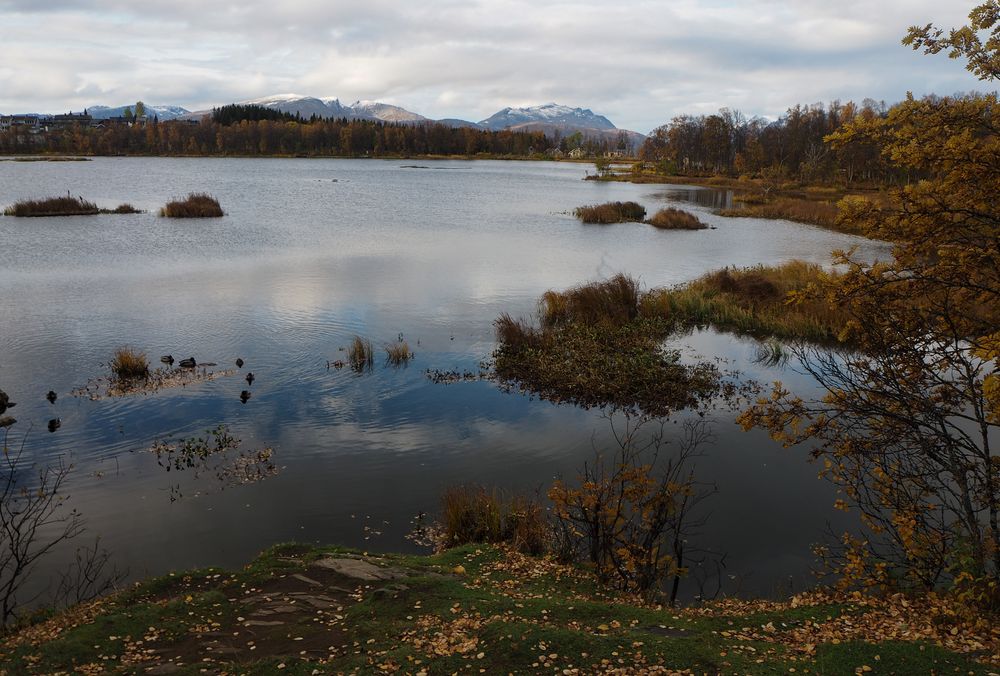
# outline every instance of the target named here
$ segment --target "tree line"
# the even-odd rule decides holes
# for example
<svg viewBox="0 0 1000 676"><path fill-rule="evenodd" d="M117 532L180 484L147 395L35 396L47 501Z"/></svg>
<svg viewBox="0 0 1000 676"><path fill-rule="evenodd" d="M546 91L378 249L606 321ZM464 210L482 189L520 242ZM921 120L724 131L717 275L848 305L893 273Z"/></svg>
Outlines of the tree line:
<svg viewBox="0 0 1000 676"><path fill-rule="evenodd" d="M182 121L151 122L145 125L93 127L77 125L38 134L17 126L0 134L0 154L50 153L97 155L125 155L258 156L281 155L364 157L412 155L476 155L522 157L543 153L550 144L544 133L506 130L489 131L472 128L458 128L436 123L410 125L364 120L328 119L303 122L292 120L242 120L227 125L208 118L197 123Z"/></svg>

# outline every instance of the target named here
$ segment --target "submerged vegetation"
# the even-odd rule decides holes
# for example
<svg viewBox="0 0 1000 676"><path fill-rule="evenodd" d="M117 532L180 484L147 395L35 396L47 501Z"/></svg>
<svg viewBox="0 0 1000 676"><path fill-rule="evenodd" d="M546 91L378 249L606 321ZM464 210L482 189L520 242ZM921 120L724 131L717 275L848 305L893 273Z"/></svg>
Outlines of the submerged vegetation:
<svg viewBox="0 0 1000 676"><path fill-rule="evenodd" d="M584 223L593 224L607 224L642 221L646 214L645 207L635 202L610 202L604 204L578 207L574 211L574 215Z"/></svg>
<svg viewBox="0 0 1000 676"><path fill-rule="evenodd" d="M160 211L160 216L172 218L204 218L223 217L224 213L217 199L205 193L191 193L185 199L168 202Z"/></svg>
<svg viewBox="0 0 1000 676"><path fill-rule="evenodd" d="M676 208L667 207L660 210L649 219L645 221L648 224L661 229L690 230L697 230L706 229L710 227L703 222L692 213Z"/></svg>

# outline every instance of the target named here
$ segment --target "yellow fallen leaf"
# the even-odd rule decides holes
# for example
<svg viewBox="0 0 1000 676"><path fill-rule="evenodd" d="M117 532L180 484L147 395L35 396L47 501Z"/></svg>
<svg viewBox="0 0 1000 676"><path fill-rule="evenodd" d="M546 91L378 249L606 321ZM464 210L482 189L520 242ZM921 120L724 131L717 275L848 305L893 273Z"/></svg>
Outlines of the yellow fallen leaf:
<svg viewBox="0 0 1000 676"><path fill-rule="evenodd" d="M452 572L456 574L461 575L465 574L466 570L461 564L459 564L454 567Z"/></svg>

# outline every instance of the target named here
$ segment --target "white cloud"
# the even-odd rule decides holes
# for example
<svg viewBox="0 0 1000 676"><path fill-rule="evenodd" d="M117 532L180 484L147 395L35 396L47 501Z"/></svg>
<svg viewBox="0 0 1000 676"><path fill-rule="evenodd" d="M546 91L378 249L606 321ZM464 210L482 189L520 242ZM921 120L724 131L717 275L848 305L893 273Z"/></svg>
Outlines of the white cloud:
<svg viewBox="0 0 1000 676"><path fill-rule="evenodd" d="M198 108L290 90L342 100L387 99L431 117L482 119L503 106L553 101L592 108L624 127L646 131L682 112L710 112L724 106L773 117L792 104L867 97L897 101L906 91L947 93L984 87L954 61L914 53L898 44L908 25L932 21L948 27L962 22L971 5L925 0L852 1L806 0L701 0L643 0L548 2L541 0L427 0L421 3L291 0L275 3L253 0L223 5L192 0L150 4L114 0L50 1L0 0L0 42L4 50L0 73L0 111L59 111L98 103L117 105L137 100Z"/></svg>

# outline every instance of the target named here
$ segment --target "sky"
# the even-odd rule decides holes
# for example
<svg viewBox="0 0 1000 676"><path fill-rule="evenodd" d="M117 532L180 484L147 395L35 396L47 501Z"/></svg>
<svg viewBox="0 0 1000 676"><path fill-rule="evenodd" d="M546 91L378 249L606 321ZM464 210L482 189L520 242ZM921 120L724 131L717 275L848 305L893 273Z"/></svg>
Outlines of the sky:
<svg viewBox="0 0 1000 676"><path fill-rule="evenodd" d="M645 133L680 114L708 114L724 107L774 119L794 104L871 98L892 103L907 95L995 90L965 71L963 62L917 53L899 43L909 25L932 23L946 28L965 23L975 0L577 0L558 2L543 0L242 0L238 3L209 0L0 0L0 112L63 112L93 105L122 105L139 100L194 110L281 93L338 98L347 105L357 100L381 100L433 118L484 119L501 108L552 102L588 108L611 119L617 126Z"/></svg>

